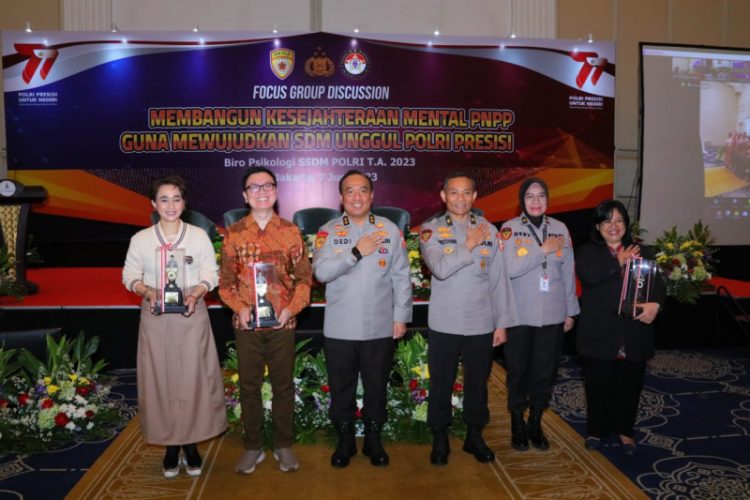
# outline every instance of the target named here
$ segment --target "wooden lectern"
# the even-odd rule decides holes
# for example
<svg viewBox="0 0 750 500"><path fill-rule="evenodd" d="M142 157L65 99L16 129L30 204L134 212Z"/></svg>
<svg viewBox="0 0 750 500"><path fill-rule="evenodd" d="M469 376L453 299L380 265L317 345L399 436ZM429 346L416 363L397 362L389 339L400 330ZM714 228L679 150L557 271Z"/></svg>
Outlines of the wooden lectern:
<svg viewBox="0 0 750 500"><path fill-rule="evenodd" d="M33 294L38 291L38 286L26 280L26 234L28 218L30 211L31 203L43 202L47 197L47 190L41 186L25 186L18 182L4 178L0 182L0 227L2 239L7 248L9 253L14 259L14 266L11 270L11 275L16 281L25 295Z"/></svg>

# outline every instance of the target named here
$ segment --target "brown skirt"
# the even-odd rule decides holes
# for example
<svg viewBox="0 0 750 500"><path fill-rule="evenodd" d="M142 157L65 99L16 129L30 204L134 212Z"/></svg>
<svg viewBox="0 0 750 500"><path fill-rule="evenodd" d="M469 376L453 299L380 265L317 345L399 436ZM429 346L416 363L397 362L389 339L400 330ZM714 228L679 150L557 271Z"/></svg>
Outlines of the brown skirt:
<svg viewBox="0 0 750 500"><path fill-rule="evenodd" d="M162 445L179 445L199 442L214 437L227 429L227 423L223 389L222 374L205 303L201 299L196 305L194 314L187 318L179 314L164 314L157 316L150 312L148 302L143 302L141 308L137 361L138 403L142 430L147 443Z"/></svg>

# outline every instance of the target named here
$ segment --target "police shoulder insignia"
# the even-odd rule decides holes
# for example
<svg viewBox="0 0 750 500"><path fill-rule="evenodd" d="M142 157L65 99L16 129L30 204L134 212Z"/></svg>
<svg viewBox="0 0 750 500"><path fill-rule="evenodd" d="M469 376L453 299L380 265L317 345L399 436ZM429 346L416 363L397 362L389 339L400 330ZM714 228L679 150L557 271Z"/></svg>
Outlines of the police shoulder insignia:
<svg viewBox="0 0 750 500"><path fill-rule="evenodd" d="M425 229L421 231L420 236L420 237L423 242L428 242L432 235L432 230L430 229Z"/></svg>

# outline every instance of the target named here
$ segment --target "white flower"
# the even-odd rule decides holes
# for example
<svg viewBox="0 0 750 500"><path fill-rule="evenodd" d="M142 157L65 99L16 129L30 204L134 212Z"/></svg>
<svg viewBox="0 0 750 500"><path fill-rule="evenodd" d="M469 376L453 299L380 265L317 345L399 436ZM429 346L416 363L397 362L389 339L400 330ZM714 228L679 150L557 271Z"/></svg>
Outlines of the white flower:
<svg viewBox="0 0 750 500"><path fill-rule="evenodd" d="M76 428L76 426L74 422L70 421L65 425L66 430L74 431Z"/></svg>
<svg viewBox="0 0 750 500"><path fill-rule="evenodd" d="M451 403L454 408L462 409L463 407L463 399L459 397L454 395L453 397L452 395Z"/></svg>
<svg viewBox="0 0 750 500"><path fill-rule="evenodd" d="M89 430L93 428L94 427L94 423L93 421L89 421L86 426L86 430Z"/></svg>

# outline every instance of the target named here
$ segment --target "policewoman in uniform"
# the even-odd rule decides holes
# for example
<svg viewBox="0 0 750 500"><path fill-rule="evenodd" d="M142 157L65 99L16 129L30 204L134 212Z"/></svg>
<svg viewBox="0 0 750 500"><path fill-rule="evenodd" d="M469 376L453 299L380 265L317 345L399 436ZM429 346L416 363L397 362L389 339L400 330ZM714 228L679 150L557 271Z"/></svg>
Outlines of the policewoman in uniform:
<svg viewBox="0 0 750 500"><path fill-rule="evenodd" d="M395 342L406 333L406 324L412 320L412 292L408 257L405 244L397 226L387 219L370 213L373 196L372 181L359 171L351 170L343 176L339 185L344 214L322 226L317 234L313 257L314 274L321 283L326 283L326 304L324 322L324 345L331 399L330 418L338 434L338 444L331 458L331 466L345 468L356 451L354 422L356 408L355 399L358 377L361 373L364 390L363 414L365 425L365 439L363 452L374 466L388 465L389 458L382 445L381 430L387 419L387 382L392 366Z"/></svg>
<svg viewBox="0 0 750 500"><path fill-rule="evenodd" d="M511 414L511 447L521 451L528 450L529 440L536 449L547 450L550 444L543 433L541 423L543 411L548 407L552 388L556 379L564 332L571 330L579 308L576 293L574 256L568 229L562 222L545 215L548 204L548 187L542 179L530 177L520 185L519 198L522 214L508 221L502 226L500 234L503 242L518 313L520 325L508 330L504 349L507 371L508 408ZM524 412L530 407L528 422L524 422Z"/></svg>
<svg viewBox="0 0 750 500"><path fill-rule="evenodd" d="M424 223L420 233L422 258L432 273L430 305L428 311L429 338L428 351L428 363L430 375L430 389L427 421L433 435L433 445L429 461L435 465L446 465L450 451L447 428L452 422L452 409L451 400L459 359L463 361L464 389L463 416L467 426L467 435L462 449L481 462L494 461L495 455L482 438L482 431L490 419L487 401L487 382L493 357L493 347L505 342L506 328L518 324L513 296L496 228L485 219L470 212L477 195L474 181L463 172L453 172L445 180L441 195L447 209L445 213Z"/></svg>

